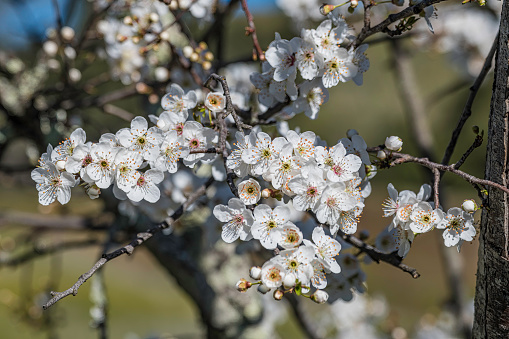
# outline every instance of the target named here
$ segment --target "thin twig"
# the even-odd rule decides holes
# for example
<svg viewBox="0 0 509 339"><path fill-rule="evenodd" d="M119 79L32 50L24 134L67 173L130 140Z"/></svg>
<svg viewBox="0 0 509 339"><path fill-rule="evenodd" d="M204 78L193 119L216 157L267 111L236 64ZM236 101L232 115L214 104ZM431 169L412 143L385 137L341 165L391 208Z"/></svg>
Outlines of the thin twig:
<svg viewBox="0 0 509 339"><path fill-rule="evenodd" d="M455 168L451 165L446 165L435 163L426 158L418 158L407 154L397 153L392 153L393 157L397 158L389 164L390 167L395 166L399 164L411 162L417 163L422 165L430 169L437 169L443 172L450 172L457 175L472 184L476 184L481 185L490 186L498 189L509 194L509 188L505 187L502 185L489 180L481 179L469 174Z"/></svg>
<svg viewBox="0 0 509 339"><path fill-rule="evenodd" d="M472 144L462 156L458 162L452 165L455 169L459 169L459 167L463 165L463 164L471 153L477 148L481 146L483 142L483 136L482 134L478 134L474 140Z"/></svg>
<svg viewBox="0 0 509 339"><path fill-rule="evenodd" d="M211 178L195 192L189 196L185 203L180 206L175 212L161 223L148 229L144 232L138 233L136 239L135 239L125 246L114 251L103 255L94 265L91 269L79 277L76 283L68 289L62 292L51 292L52 297L48 302L43 305L43 309L47 309L60 300L70 295L76 296L79 289L89 278L93 276L95 272L108 262L124 254L132 254L135 248L148 240L154 235L171 226L177 219L181 217L188 207L203 195L208 187L214 182L213 178Z"/></svg>
<svg viewBox="0 0 509 339"><path fill-rule="evenodd" d="M451 158L455 148L458 139L462 129L467 120L470 116L473 103L480 88L486 76L491 68L493 59L496 49L498 45L498 40L501 33L497 33L496 37L486 58L483 66L479 74L474 83L470 88L470 92L469 96L459 120L457 125L453 132L450 140L448 145L446 149L441 163L445 165L449 164Z"/></svg>
<svg viewBox="0 0 509 339"><path fill-rule="evenodd" d="M439 170L435 168L432 169L432 170L434 178L434 199L435 209L439 208L440 206L439 193L440 195L439 187L441 175Z"/></svg>
<svg viewBox="0 0 509 339"><path fill-rule="evenodd" d="M418 14L425 8L432 5L447 0L424 0L413 6L410 6L398 13L389 15L388 18L383 21L377 25L369 28L364 27L351 45L355 48L359 46L366 38L374 34L387 31L390 24L394 23L399 20Z"/></svg>
<svg viewBox="0 0 509 339"><path fill-rule="evenodd" d="M415 280L421 276L416 269L402 263L402 258L397 255L397 251L390 254L384 253L380 251L376 248L366 243L352 235L337 233L343 240L357 248L361 251L365 253L374 261L378 263L381 261L385 262L393 266L398 268L403 271L410 274Z"/></svg>
<svg viewBox="0 0 509 339"><path fill-rule="evenodd" d="M265 61L265 56L261 47L260 47L256 32L256 29L252 15L249 10L246 0L241 0L242 7L247 19L249 27L247 28L246 29L246 35L251 35L253 41L254 49L256 53L257 58L261 61ZM254 52L252 56L255 56Z"/></svg>

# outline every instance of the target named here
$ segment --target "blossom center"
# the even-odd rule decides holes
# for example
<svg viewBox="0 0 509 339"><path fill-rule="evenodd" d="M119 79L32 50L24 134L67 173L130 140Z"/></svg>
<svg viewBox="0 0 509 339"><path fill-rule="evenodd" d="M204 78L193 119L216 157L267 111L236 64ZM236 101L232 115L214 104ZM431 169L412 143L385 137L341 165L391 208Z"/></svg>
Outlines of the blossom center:
<svg viewBox="0 0 509 339"><path fill-rule="evenodd" d="M198 148L200 145L200 141L196 138L194 138L190 140L189 143L190 148Z"/></svg>
<svg viewBox="0 0 509 339"><path fill-rule="evenodd" d="M307 192L306 191L307 196L312 197L316 197L318 195L318 191L316 187L312 186L310 187L308 187Z"/></svg>
<svg viewBox="0 0 509 339"><path fill-rule="evenodd" d="M235 216L234 214L233 220L236 224L240 224L243 223L244 219L243 215L241 214L236 214Z"/></svg>

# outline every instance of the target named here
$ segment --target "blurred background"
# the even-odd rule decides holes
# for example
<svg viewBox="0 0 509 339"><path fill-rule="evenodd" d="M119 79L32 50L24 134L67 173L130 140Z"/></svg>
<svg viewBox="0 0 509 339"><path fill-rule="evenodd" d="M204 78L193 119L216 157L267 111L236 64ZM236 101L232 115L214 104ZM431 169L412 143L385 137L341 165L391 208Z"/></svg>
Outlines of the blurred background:
<svg viewBox="0 0 509 339"><path fill-rule="evenodd" d="M0 277L0 326L3 338L89 338L98 336L94 324L94 312L104 294L108 300L108 331L111 338L199 338L205 335L198 307L147 249L142 246L131 256L122 256L107 265L103 271L104 289L85 282L76 297L64 299L48 311L42 311L41 305L48 297L48 290L65 290L90 268L104 250L105 229L114 217L104 211L106 202L101 198L93 201L76 188L68 205L40 206L30 172L49 143L56 145L78 125L85 129L89 140L97 140L103 132L113 132L129 124L121 118L127 114L147 116L161 111L159 100L165 89L146 79L145 84L155 89L150 93L136 85L144 81L125 81L120 77L109 77L112 65L105 53L104 40L97 30L85 30L105 17L104 4L71 0L5 0L0 3ZM430 19L436 33L430 33L424 20L420 20L412 32L394 41L381 35L368 38L370 67L360 88L351 81L331 89L328 103L323 105L316 121L300 115L289 121L290 127L313 131L330 144L345 136L348 129L355 128L370 146L382 145L387 136L396 135L404 140L403 152L419 156L426 155L439 163L465 104L470 90L496 35L499 7L497 1L483 8L472 4L461 6L462 14L455 15L447 4L437 6L438 17ZM384 263L363 265L368 281L364 308L370 307L381 337L394 338L416 337L419 328L452 326L451 297L450 262L458 267L465 314L472 313L478 242L465 243L458 257L455 248L444 248L440 231L418 236L404 262L421 273L419 280ZM314 11L298 9L302 1L249 1L261 46L264 50L274 38L275 31L288 40L299 34L301 27L316 28L321 20ZM380 170L372 182L373 187L357 231L368 231L370 244L390 221L382 218L381 203L388 196L386 186L392 182L397 190L418 190L423 183L431 183L429 173L415 164L405 164L388 170ZM245 35L246 19L237 1L223 22L221 43L213 36L208 38L209 49L224 62L251 59L252 39ZM490 72L480 91L451 161L457 161L474 140L473 126L487 130L492 76ZM444 210L461 204L464 199L477 198L477 192L467 183L446 173L442 182ZM74 57L63 51L48 59L44 43L62 26L73 27L77 41L83 41ZM276 333L281 338L307 338L286 303L269 300L275 311ZM429 147L422 147L417 140L409 95L420 104L425 124L417 126L431 137ZM477 177L484 177L485 145L474 151L461 169ZM184 12L182 19L188 29L201 38L214 21L201 21ZM134 88L131 95L120 96L112 105L100 105L101 93L116 93L123 88ZM37 255L58 242L73 242L77 245L50 255ZM351 14L345 13L347 20L358 32L361 26L362 4ZM359 302L355 300L336 309L336 317L357 310ZM389 4L375 15L373 23L399 9ZM323 312L323 308L309 301L305 306L309 312ZM79 75L62 78L62 72L78 69ZM36 253L25 261L11 261L26 253ZM467 26L457 17L476 18ZM131 238L126 235L117 239L121 245ZM92 229L84 227L92 218L94 222ZM247 271L241 271L237 277L247 277ZM216 7L226 6L228 2L222 1ZM163 83L171 83L171 75Z"/></svg>

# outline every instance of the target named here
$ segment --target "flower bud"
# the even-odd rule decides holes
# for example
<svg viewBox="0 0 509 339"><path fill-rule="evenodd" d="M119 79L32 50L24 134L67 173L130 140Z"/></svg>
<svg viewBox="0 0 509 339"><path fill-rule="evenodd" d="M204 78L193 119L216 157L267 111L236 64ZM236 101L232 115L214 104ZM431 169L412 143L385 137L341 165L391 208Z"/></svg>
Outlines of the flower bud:
<svg viewBox="0 0 509 339"><path fill-rule="evenodd" d="M265 294L271 290L270 288L263 284L259 284L257 289L259 293Z"/></svg>
<svg viewBox="0 0 509 339"><path fill-rule="evenodd" d="M199 48L203 50L209 49L208 48L208 46L206 42L203 41L199 43Z"/></svg>
<svg viewBox="0 0 509 339"><path fill-rule="evenodd" d="M317 303L321 304L325 303L328 299L329 297L328 293L322 290L318 290L312 295L311 296L311 300L312 300Z"/></svg>
<svg viewBox="0 0 509 339"><path fill-rule="evenodd" d="M205 53L204 58L204 59L208 61L212 61L214 58L214 56L212 52L209 51Z"/></svg>
<svg viewBox="0 0 509 339"><path fill-rule="evenodd" d="M204 61L202 64L203 69L206 70L210 70L212 67L212 65L210 61Z"/></svg>
<svg viewBox="0 0 509 339"><path fill-rule="evenodd" d="M337 6L333 5L331 5L323 4L319 9L321 14L325 16L334 10Z"/></svg>
<svg viewBox="0 0 509 339"><path fill-rule="evenodd" d="M67 58L73 60L75 59L77 54L75 49L70 46L68 46L64 48L64 53Z"/></svg>
<svg viewBox="0 0 509 339"><path fill-rule="evenodd" d="M254 266L250 268L250 272L249 273L251 278L255 280L260 280L261 278L261 267L257 266Z"/></svg>
<svg viewBox="0 0 509 339"><path fill-rule="evenodd" d="M385 151L381 150L379 152L378 150L377 157L377 158L381 160L385 160L387 157L387 153L386 155Z"/></svg>
<svg viewBox="0 0 509 339"><path fill-rule="evenodd" d="M280 299L281 301L284 295L284 293L280 290L275 290L273 295L274 299L279 301Z"/></svg>
<svg viewBox="0 0 509 339"><path fill-rule="evenodd" d="M351 8L356 8L358 5L358 0L351 0L350 5Z"/></svg>
<svg viewBox="0 0 509 339"><path fill-rule="evenodd" d="M71 68L69 71L68 75L71 82L76 82L80 81L82 76L81 72L77 69L75 68Z"/></svg>
<svg viewBox="0 0 509 339"><path fill-rule="evenodd" d="M99 188L95 185L92 185L87 188L86 187L86 192L88 196L92 199L94 199L98 198L101 192Z"/></svg>
<svg viewBox="0 0 509 339"><path fill-rule="evenodd" d="M119 42L123 42L127 40L128 39L127 36L126 36L119 34L116 37L117 41Z"/></svg>
<svg viewBox="0 0 509 339"><path fill-rule="evenodd" d="M75 32L74 29L68 26L63 26L60 32L60 33L62 37L65 41L69 42L73 40L75 36Z"/></svg>
<svg viewBox="0 0 509 339"><path fill-rule="evenodd" d="M183 53L186 58L190 58L194 51L192 47L188 45L188 46L183 47L182 52L183 50Z"/></svg>
<svg viewBox="0 0 509 339"><path fill-rule="evenodd" d="M55 56L58 51L58 44L51 40L47 40L49 41L44 42L43 46L43 50L47 55L51 57Z"/></svg>
<svg viewBox="0 0 509 339"><path fill-rule="evenodd" d="M286 274L283 280L283 286L288 289L294 287L296 284L296 278L294 274L293 273L290 273Z"/></svg>
<svg viewBox="0 0 509 339"><path fill-rule="evenodd" d="M153 12L154 13L150 13L149 18L151 22L155 22L154 23L159 21L159 16L158 14Z"/></svg>
<svg viewBox="0 0 509 339"><path fill-rule="evenodd" d="M462 205L462 208L465 212L472 213L479 209L479 208L476 203L473 199L469 199L471 200L465 200Z"/></svg>
<svg viewBox="0 0 509 339"><path fill-rule="evenodd" d="M400 151L402 147L403 144L402 139L396 136L389 136L391 137L387 137L385 143L386 148L393 151Z"/></svg>
<svg viewBox="0 0 509 339"><path fill-rule="evenodd" d="M161 40L168 41L169 41L170 37L170 35L168 31L165 31L161 32L159 36L160 36Z"/></svg>
<svg viewBox="0 0 509 339"><path fill-rule="evenodd" d="M197 62L198 61L200 57L199 57L198 53L194 52L193 52L190 57L189 59L193 62Z"/></svg>
<svg viewBox="0 0 509 339"><path fill-rule="evenodd" d="M133 22L132 17L128 16L126 16L125 18L124 16L123 22L125 25L129 25L129 26L133 25Z"/></svg>
<svg viewBox="0 0 509 339"><path fill-rule="evenodd" d="M66 161L62 160L60 160L55 163L56 167L59 171L63 171L65 167Z"/></svg>
<svg viewBox="0 0 509 339"><path fill-rule="evenodd" d="M241 292L246 292L252 285L250 282L244 279L242 279L238 281L236 285L238 291Z"/></svg>
<svg viewBox="0 0 509 339"><path fill-rule="evenodd" d="M156 80L160 82L164 82L168 80L169 78L169 70L164 67L157 67L154 72L154 73Z"/></svg>
<svg viewBox="0 0 509 339"><path fill-rule="evenodd" d="M475 125L475 126L472 127L472 132L473 130L474 134L478 135L479 133L479 127Z"/></svg>
<svg viewBox="0 0 509 339"><path fill-rule="evenodd" d="M177 0L173 0L170 2L169 9L173 11L174 11L178 9L179 3Z"/></svg>
<svg viewBox="0 0 509 339"><path fill-rule="evenodd" d="M167 124L161 119L160 118L157 122L157 127L162 130L164 129L164 128Z"/></svg>

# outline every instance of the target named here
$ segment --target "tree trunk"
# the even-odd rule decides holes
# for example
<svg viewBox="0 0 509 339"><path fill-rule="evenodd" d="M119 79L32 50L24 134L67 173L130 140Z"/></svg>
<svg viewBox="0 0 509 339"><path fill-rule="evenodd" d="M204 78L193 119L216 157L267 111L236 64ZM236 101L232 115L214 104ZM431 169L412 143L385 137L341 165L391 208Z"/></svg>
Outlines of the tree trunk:
<svg viewBox="0 0 509 339"><path fill-rule="evenodd" d="M475 304L475 315L473 333L473 338L509 338L509 257L508 253L509 227L509 208L508 195L499 190L488 188L487 208L483 208L479 240L478 265ZM509 35L509 0L505 0L503 5L500 28L500 35L498 44L493 91L489 121L487 155L485 174L486 179L499 183L507 187L509 179L509 141L508 108L509 98L508 83L509 71L508 63L509 57L508 45Z"/></svg>

